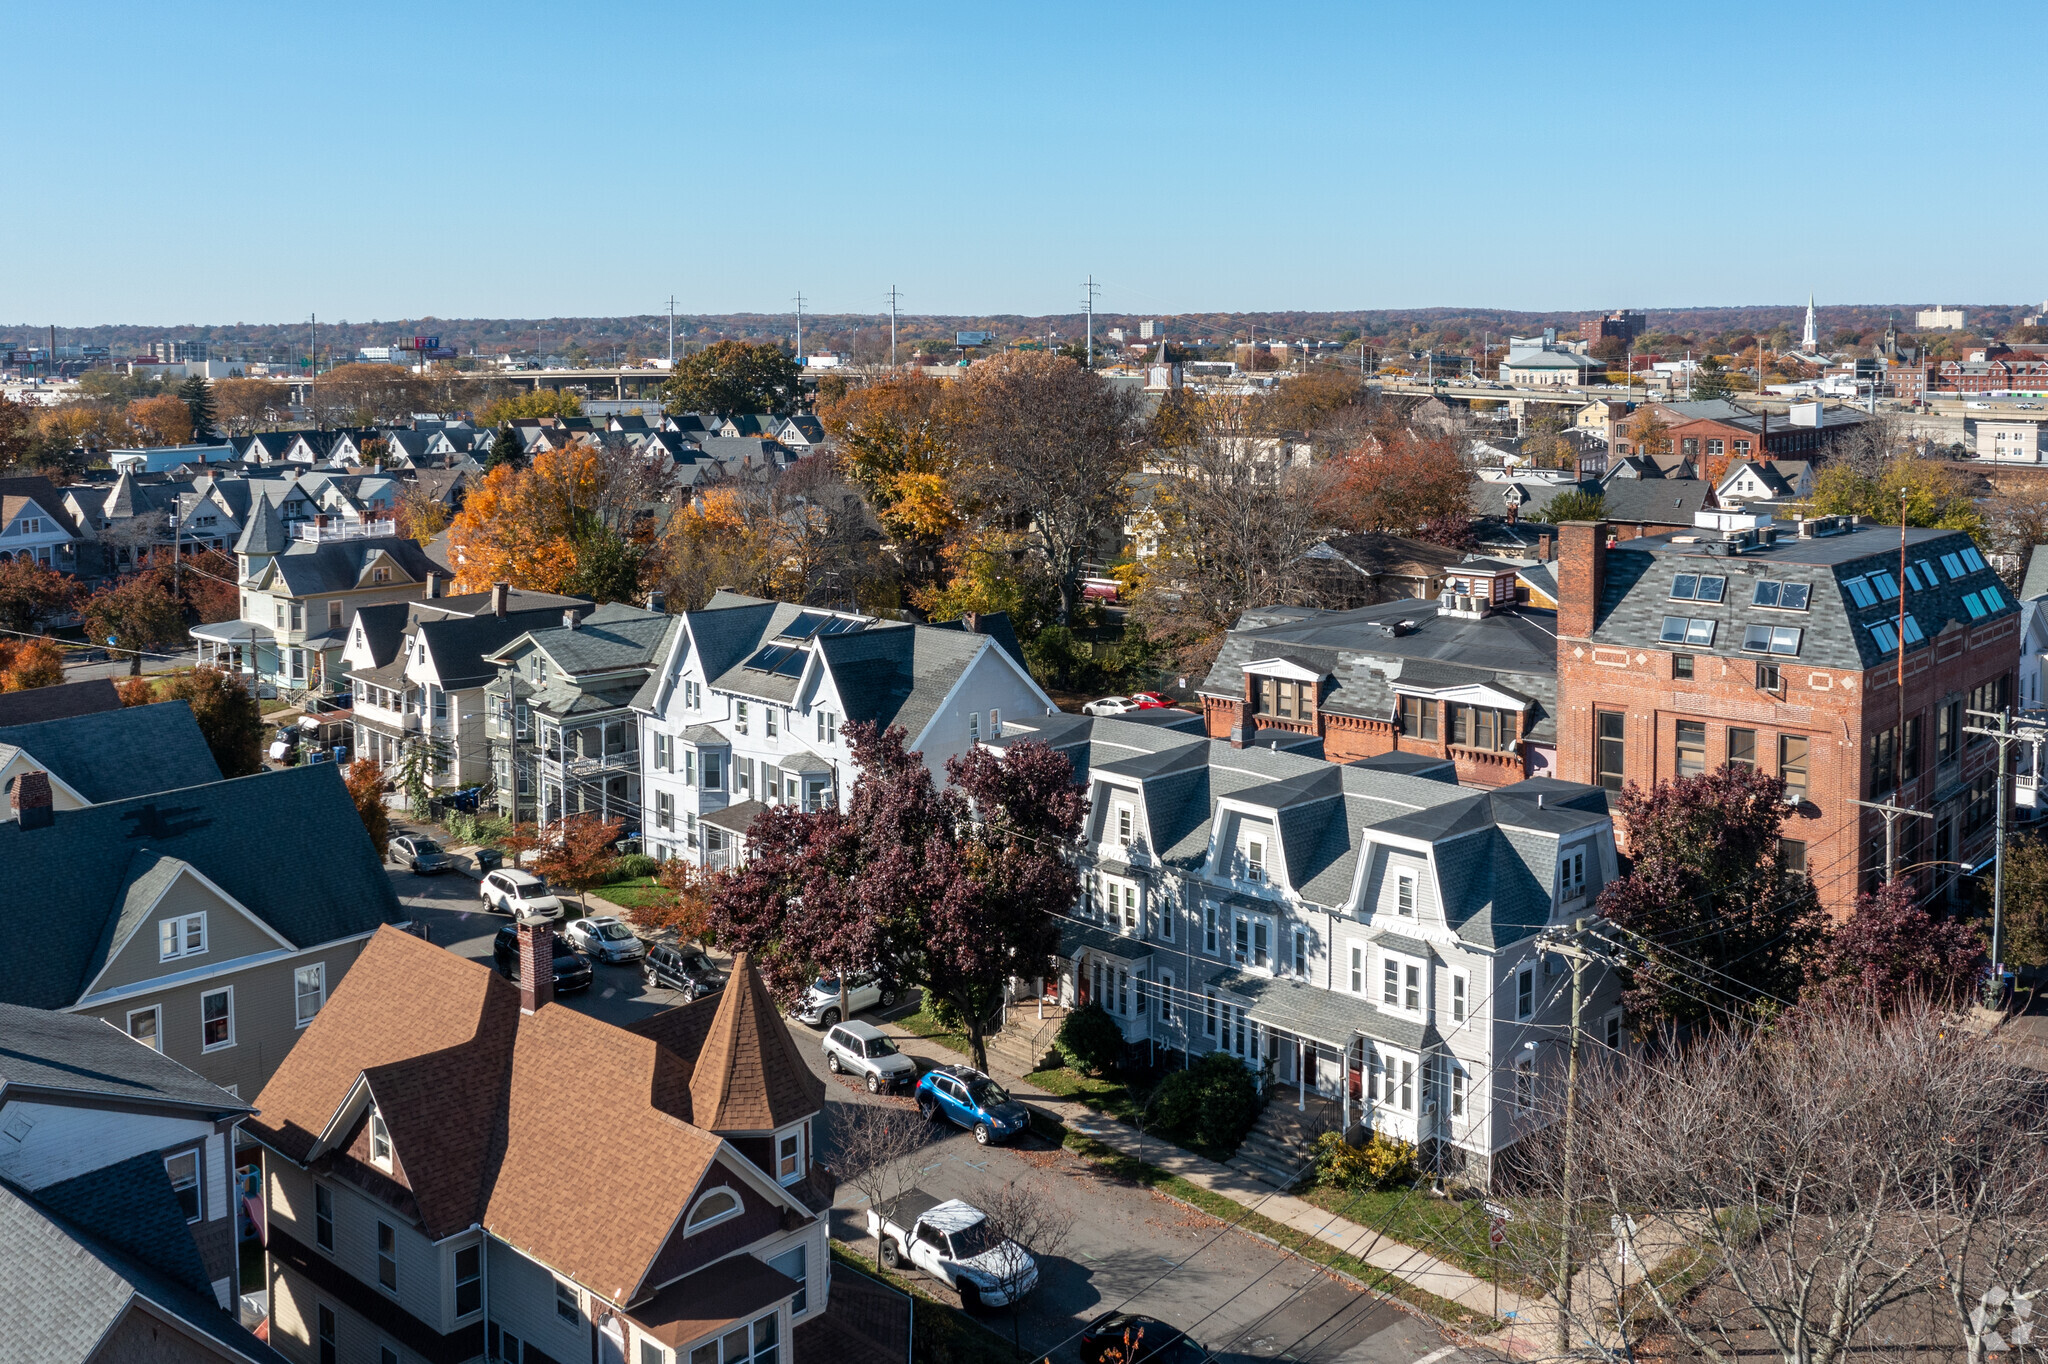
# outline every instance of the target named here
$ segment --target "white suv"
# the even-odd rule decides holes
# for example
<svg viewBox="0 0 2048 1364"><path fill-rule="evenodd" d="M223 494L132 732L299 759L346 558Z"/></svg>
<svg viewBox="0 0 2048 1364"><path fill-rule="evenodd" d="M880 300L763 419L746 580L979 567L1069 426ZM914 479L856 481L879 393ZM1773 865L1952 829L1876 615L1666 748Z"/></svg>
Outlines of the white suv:
<svg viewBox="0 0 2048 1364"><path fill-rule="evenodd" d="M870 1093L913 1083L917 1077L917 1068L913 1059L897 1050L892 1041L872 1025L857 1021L835 1024L826 1033L822 1045L828 1069L835 1074L852 1074L862 1076Z"/></svg>
<svg viewBox="0 0 2048 1364"><path fill-rule="evenodd" d="M564 907L542 878L521 870L502 869L486 874L480 882L480 898L485 909L517 918L537 914L559 922L564 916Z"/></svg>

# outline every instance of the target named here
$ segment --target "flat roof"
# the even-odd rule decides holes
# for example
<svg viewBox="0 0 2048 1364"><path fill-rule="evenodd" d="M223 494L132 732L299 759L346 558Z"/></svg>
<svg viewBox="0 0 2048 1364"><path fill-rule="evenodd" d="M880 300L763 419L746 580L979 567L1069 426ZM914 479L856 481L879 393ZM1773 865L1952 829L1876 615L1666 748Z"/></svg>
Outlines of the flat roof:
<svg viewBox="0 0 2048 1364"><path fill-rule="evenodd" d="M1850 528L1834 534L1803 538L1796 535L1796 522L1778 523L1776 545L1745 546L1737 557L1726 554L1718 531L1709 528L1640 537L1618 542L1608 553L1645 553L1723 560L1736 559L1832 566L1890 552L1896 554L1900 543L1898 528L1872 524ZM1907 547L1963 535L1960 531L1935 528L1909 528L1904 532ZM1681 543L1691 537L1694 543Z"/></svg>

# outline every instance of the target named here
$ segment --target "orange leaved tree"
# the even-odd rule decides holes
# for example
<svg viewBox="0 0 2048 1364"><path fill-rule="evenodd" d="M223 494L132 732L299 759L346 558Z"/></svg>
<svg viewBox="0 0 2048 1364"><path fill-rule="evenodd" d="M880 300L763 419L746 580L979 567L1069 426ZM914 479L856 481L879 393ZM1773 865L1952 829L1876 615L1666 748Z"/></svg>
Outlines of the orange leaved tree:
<svg viewBox="0 0 2048 1364"><path fill-rule="evenodd" d="M573 814L549 826L532 868L553 886L578 892L579 900L585 891L607 882L616 870L619 855L616 844L626 825L623 819L604 820L589 814Z"/></svg>

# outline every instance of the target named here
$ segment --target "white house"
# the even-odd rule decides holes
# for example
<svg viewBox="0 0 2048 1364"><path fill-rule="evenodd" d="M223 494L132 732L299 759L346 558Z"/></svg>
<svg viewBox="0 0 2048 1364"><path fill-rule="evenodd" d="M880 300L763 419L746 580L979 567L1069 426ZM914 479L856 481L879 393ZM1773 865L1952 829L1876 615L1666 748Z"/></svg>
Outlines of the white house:
<svg viewBox="0 0 2048 1364"><path fill-rule="evenodd" d="M1353 1121L1416 1143L1440 1169L1486 1180L1498 1155L1542 1122L1564 1066L1570 971L1563 959L1537 950L1537 934L1588 913L1601 887L1618 874L1612 822L1600 789L1541 777L1486 790L1458 786L1450 761L1400 752L1340 765L1326 762L1314 736L1260 729L1241 746L1205 735L1199 716L1108 719L1061 715L1009 723L988 747L1039 741L1069 755L1091 798L1079 854L1083 900L1063 927L1057 978L1046 986L1064 1004L1101 1003L1132 1043L1196 1052L1226 1051L1270 1076L1280 1101L1306 1104L1312 1093ZM1625 1048L1617 979L1599 970L1589 975L1585 1019L1597 1044Z"/></svg>
<svg viewBox="0 0 2048 1364"><path fill-rule="evenodd" d="M1717 500L1725 506L1736 506L1751 502L1806 499L1812 495L1814 486L1813 463L1803 460L1774 459L1758 461L1742 461L1733 465L1715 491Z"/></svg>
<svg viewBox="0 0 2048 1364"><path fill-rule="evenodd" d="M905 728L908 748L920 752L940 783L947 759L1001 733L1016 719L1050 714L1057 709L1025 668L1006 618L980 618L942 626L906 625L857 614L773 602L720 591L702 611L685 613L656 668L632 703L640 723L642 839L653 855L719 867L743 852L747 828L769 804L798 804L807 809L848 801L855 772L845 726L862 721Z"/></svg>

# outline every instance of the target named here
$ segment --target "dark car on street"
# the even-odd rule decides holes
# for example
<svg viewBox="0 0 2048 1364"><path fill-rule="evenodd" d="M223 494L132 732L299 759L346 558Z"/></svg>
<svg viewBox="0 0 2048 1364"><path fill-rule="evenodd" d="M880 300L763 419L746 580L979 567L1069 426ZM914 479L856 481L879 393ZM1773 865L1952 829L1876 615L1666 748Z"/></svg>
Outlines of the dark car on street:
<svg viewBox="0 0 2048 1364"><path fill-rule="evenodd" d="M1080 1337L1079 1352L1083 1364L1104 1364L1113 1358L1120 1364L1201 1364L1207 1353L1179 1329L1149 1316L1113 1311L1099 1317L1086 1328Z"/></svg>
<svg viewBox="0 0 2048 1364"><path fill-rule="evenodd" d="M592 984L594 972L590 962L560 938L553 938L554 990L559 993L585 989ZM499 929L493 940L493 956L496 969L509 980L518 981L520 949L517 924L506 924Z"/></svg>
<svg viewBox="0 0 2048 1364"><path fill-rule="evenodd" d="M704 952L693 946L680 947L664 944L649 944L642 968L644 980L650 988L668 988L694 999L715 993L727 984L727 975L715 966Z"/></svg>
<svg viewBox="0 0 2048 1364"><path fill-rule="evenodd" d="M391 861L421 875L437 875L453 870L456 864L453 857L431 838L424 835L408 834L391 837L388 846L388 856Z"/></svg>

